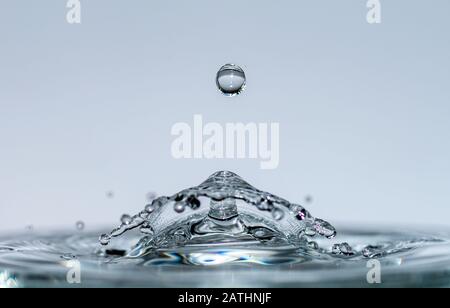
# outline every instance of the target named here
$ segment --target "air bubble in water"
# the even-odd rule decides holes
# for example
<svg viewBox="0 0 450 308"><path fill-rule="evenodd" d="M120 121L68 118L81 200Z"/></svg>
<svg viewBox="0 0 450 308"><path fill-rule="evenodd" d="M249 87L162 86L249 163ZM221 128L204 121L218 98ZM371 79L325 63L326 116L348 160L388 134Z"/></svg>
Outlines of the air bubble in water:
<svg viewBox="0 0 450 308"><path fill-rule="evenodd" d="M217 86L221 92L225 95L230 97L238 95L243 91L246 85L246 77L243 69L236 65L232 64L227 64L220 68L217 74L216 81Z"/></svg>
<svg viewBox="0 0 450 308"><path fill-rule="evenodd" d="M107 191L105 194L108 199L113 199L115 195L114 191Z"/></svg>
<svg viewBox="0 0 450 308"><path fill-rule="evenodd" d="M185 204L181 202L177 202L174 206L174 208L175 212L180 213L184 212L186 208Z"/></svg>

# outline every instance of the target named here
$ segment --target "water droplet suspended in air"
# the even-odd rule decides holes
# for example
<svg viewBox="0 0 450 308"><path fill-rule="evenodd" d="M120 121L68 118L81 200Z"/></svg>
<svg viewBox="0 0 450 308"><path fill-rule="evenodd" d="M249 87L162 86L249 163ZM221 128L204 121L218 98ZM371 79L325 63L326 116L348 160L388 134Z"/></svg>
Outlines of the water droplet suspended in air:
<svg viewBox="0 0 450 308"><path fill-rule="evenodd" d="M114 191L107 191L105 194L107 199L112 199L116 196L115 195Z"/></svg>
<svg viewBox="0 0 450 308"><path fill-rule="evenodd" d="M238 95L245 89L246 83L246 77L245 73L242 68L236 65L232 64L227 64L220 68L217 74L216 81L217 86L222 93L226 96L232 97Z"/></svg>
<svg viewBox="0 0 450 308"><path fill-rule="evenodd" d="M100 240L101 245L104 245L105 246L109 244L111 240L111 236L107 234L103 234L101 235L99 240Z"/></svg>
<svg viewBox="0 0 450 308"><path fill-rule="evenodd" d="M132 219L130 215L126 214L124 214L123 216L122 214L121 221L122 223L126 225L130 224L132 221Z"/></svg>
<svg viewBox="0 0 450 308"><path fill-rule="evenodd" d="M76 222L76 229L79 231L83 231L85 227L85 223L83 221L80 221Z"/></svg>

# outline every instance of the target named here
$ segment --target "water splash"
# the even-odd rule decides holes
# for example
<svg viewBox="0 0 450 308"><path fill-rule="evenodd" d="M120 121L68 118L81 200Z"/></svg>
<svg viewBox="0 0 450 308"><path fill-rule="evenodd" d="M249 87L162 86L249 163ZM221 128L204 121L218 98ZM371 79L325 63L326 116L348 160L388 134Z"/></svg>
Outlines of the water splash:
<svg viewBox="0 0 450 308"><path fill-rule="evenodd" d="M300 247L251 245L238 247L233 246L213 245L198 247L194 245L152 250L151 255L143 255L139 258L129 257L130 243L138 243L142 238L142 233L130 232L118 237L108 246L100 246L97 239L98 231L86 232L53 232L47 235L41 232L32 234L24 233L0 237L0 274L5 273L3 281L5 287L72 287L66 280L68 262L77 261L82 269L82 287L211 287L211 281L215 281L217 287L245 287L249 288L268 287L374 287L366 282L367 262L374 258L378 259L382 267L382 287L422 287L427 286L448 287L450 278L450 233L419 232L409 229L394 233L385 227L370 230L358 228L351 229L347 227L340 230L337 239L317 238ZM271 236L265 228L254 232L259 237ZM344 242L352 247L353 255L344 255ZM185 234L180 231L172 236L182 242Z"/></svg>
<svg viewBox="0 0 450 308"><path fill-rule="evenodd" d="M186 189L170 197L161 197L156 199L150 204L146 205L144 210L132 217L128 215L122 216L121 225L110 233L100 236L101 245L108 245L112 239L122 235L129 230L139 229L143 237L128 255L137 257L162 248L195 247L212 245L226 247L247 246L282 247L296 248L308 246L308 238L318 235L331 239L336 236L336 230L332 225L321 219L315 218L303 207L266 192L260 191L249 184L236 174L226 171L221 171L214 174L197 187Z"/></svg>
<svg viewBox="0 0 450 308"><path fill-rule="evenodd" d="M322 219L313 217L304 207L255 188L234 173L222 171L215 174L198 186L184 190L170 197L159 197L148 203L141 212L133 216L124 215L118 228L101 236L99 245L97 232L77 232L72 228L69 233L53 232L47 235L43 231L11 235L0 238L0 268L4 273L3 284L7 287L20 287L67 286L67 262L77 261L83 270L82 287L128 286L149 287L210 287L210 281L217 281L219 287L301 287L370 286L366 280L368 260L378 259L383 269L383 286L448 286L450 262L450 233L414 232L410 230L400 233L384 227L369 231L363 228L341 228L337 238L335 228Z"/></svg>

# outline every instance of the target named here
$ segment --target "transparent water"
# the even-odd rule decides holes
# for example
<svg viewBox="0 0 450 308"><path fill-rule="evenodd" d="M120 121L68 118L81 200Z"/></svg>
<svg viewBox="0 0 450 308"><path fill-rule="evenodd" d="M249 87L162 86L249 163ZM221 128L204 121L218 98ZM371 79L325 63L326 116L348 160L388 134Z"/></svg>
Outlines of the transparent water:
<svg viewBox="0 0 450 308"><path fill-rule="evenodd" d="M245 73L242 68L236 65L232 64L226 64L220 68L217 74L216 79L216 83L219 90L225 95L231 97L238 95L245 89L246 83L246 77Z"/></svg>
<svg viewBox="0 0 450 308"><path fill-rule="evenodd" d="M73 231L48 234L30 232L0 237L0 287L70 287L74 286L91 287L210 287L213 280L215 287L358 287L362 286L373 287L367 279L369 260L379 260L382 287L431 286L450 286L450 233L382 228L352 227L346 226L336 229L326 221L314 217L303 207L268 193L257 190L234 173L223 171L215 174L198 186L184 190L170 197L161 197L146 205L143 211L133 216L127 215L122 216L120 225L111 232L104 232L99 241L98 236L101 232L86 232L83 224L77 223ZM79 264L81 284L68 284L67 275L74 265Z"/></svg>

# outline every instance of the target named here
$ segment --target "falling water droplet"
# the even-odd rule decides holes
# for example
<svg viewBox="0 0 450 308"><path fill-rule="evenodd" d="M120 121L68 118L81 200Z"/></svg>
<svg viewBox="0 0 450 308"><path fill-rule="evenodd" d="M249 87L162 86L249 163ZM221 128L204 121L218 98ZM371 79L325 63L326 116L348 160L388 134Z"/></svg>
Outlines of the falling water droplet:
<svg viewBox="0 0 450 308"><path fill-rule="evenodd" d="M126 225L129 225L132 221L132 217L130 215L126 214L124 214L123 216L122 214L121 221L122 223Z"/></svg>
<svg viewBox="0 0 450 308"><path fill-rule="evenodd" d="M108 199L113 199L115 195L114 191L107 191L105 194Z"/></svg>
<svg viewBox="0 0 450 308"><path fill-rule="evenodd" d="M217 74L216 80L217 86L222 93L226 96L232 97L240 94L244 89L246 85L246 77L244 71L239 66L232 64L227 64L220 68Z"/></svg>
<svg viewBox="0 0 450 308"><path fill-rule="evenodd" d="M85 223L83 221L80 221L76 222L76 229L79 231L83 231L85 228Z"/></svg>

